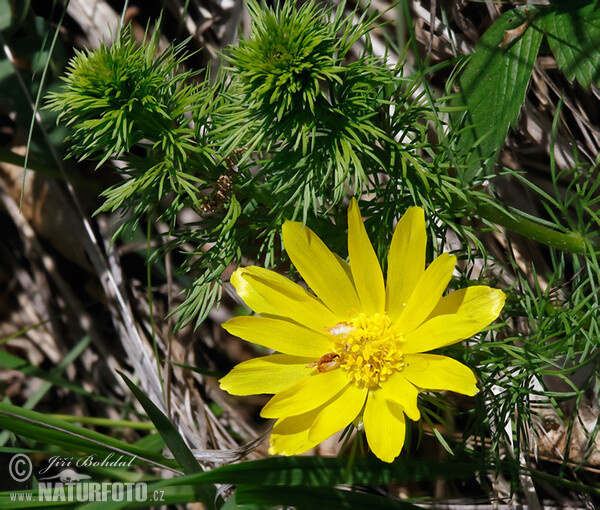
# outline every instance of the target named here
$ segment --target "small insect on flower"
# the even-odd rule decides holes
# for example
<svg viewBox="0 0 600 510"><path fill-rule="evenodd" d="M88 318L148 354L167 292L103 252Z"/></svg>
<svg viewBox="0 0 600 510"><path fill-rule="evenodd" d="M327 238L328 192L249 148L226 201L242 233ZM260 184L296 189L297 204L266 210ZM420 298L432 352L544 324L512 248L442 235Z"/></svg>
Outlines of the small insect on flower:
<svg viewBox="0 0 600 510"><path fill-rule="evenodd" d="M232 274L231 282L247 305L260 316L235 317L222 325L229 333L274 350L276 354L242 362L220 381L221 388L235 395L269 393L274 395L261 411L261 417L277 419L270 438L270 453L290 455L303 453L353 423L363 428L368 444L375 455L385 462L392 462L402 450L407 426L406 419L419 420L418 394L422 391L449 390L471 396L478 392L477 380L470 368L447 356L426 352L450 345L472 336L496 319L503 307L506 296L502 291L482 285L475 285L443 295L454 271L456 257L443 253L426 268L426 233L424 211L418 207L410 208L399 221L392 238L388 259L388 274L385 278L364 226L357 202L353 199L348 210L348 249L350 264L333 254L311 230L296 221L283 224L283 242L290 259L314 294L277 273L255 266L240 268Z"/></svg>
<svg viewBox="0 0 600 510"><path fill-rule="evenodd" d="M316 366L319 372L328 372L335 369L339 367L341 363L341 359L339 355L335 353L330 352L321 357L318 361L307 365L307 368L312 368Z"/></svg>

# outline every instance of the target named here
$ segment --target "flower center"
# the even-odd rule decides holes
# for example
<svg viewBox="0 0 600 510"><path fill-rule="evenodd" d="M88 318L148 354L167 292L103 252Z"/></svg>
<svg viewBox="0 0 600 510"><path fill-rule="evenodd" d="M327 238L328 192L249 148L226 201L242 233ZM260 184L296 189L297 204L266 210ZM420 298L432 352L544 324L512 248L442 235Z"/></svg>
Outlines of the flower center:
<svg viewBox="0 0 600 510"><path fill-rule="evenodd" d="M402 370L404 366L401 344L404 340L403 336L397 332L387 314L377 314L369 315L361 313L350 322L342 322L332 328L328 328L332 341L332 356L337 356L336 362L347 374L348 378L362 387L374 388L387 379L393 372Z"/></svg>

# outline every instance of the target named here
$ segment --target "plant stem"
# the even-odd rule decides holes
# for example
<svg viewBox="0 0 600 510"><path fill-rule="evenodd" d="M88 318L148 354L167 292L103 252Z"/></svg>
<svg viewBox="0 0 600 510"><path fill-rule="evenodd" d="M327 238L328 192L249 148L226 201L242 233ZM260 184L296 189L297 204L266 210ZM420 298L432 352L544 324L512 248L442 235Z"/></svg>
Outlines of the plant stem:
<svg viewBox="0 0 600 510"><path fill-rule="evenodd" d="M134 429L155 431L156 427L152 423L146 422L137 422L125 420L114 420L106 418L96 417L76 416L57 414L51 414L52 417L58 419L71 423L88 424L99 426L130 428Z"/></svg>
<svg viewBox="0 0 600 510"><path fill-rule="evenodd" d="M356 456L356 451L358 443L358 437L360 432L357 428L356 434L352 443L352 447L344 473L344 479L349 480L352 467L354 463Z"/></svg>
<svg viewBox="0 0 600 510"><path fill-rule="evenodd" d="M482 218L500 226L551 247L576 254L585 254L591 251L600 251L600 238L596 237L589 239L579 232L575 232L563 233L544 226L527 219L521 216L517 213L509 214L485 202L480 202L476 203L470 202L469 207Z"/></svg>

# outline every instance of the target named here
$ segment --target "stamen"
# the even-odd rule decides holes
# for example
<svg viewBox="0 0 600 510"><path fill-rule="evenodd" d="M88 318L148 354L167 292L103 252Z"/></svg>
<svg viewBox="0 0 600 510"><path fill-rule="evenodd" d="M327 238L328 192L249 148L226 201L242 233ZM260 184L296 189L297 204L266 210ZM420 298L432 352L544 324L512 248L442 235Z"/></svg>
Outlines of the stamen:
<svg viewBox="0 0 600 510"><path fill-rule="evenodd" d="M330 354L336 354L338 358L327 359L326 363L331 363L326 370L331 370L340 366L347 374L348 378L360 386L372 388L376 387L396 371L401 371L404 366L401 344L404 340L403 336L397 332L387 314L375 314L369 315L361 313L350 322L341 322L331 328L327 328L332 340L332 352L325 356L318 361L319 371L325 371L320 368L323 359Z"/></svg>

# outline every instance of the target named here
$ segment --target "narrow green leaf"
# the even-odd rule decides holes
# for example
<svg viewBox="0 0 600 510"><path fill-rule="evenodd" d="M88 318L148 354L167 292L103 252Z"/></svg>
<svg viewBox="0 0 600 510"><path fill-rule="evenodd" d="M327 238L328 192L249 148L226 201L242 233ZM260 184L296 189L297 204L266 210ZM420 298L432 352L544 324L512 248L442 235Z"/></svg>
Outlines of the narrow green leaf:
<svg viewBox="0 0 600 510"><path fill-rule="evenodd" d="M89 453L105 454L115 452L136 457L140 460L159 467L172 470L176 464L171 459L164 459L160 454L140 448L112 438L106 435L57 419L46 414L40 413L5 403L0 402L0 428L14 433L19 436L31 438L40 442L59 446L70 451L79 451Z"/></svg>
<svg viewBox="0 0 600 510"><path fill-rule="evenodd" d="M6 447L2 446L1 448L0 446L0 453L13 453L11 454L18 453L44 453L44 451L39 449L26 449L22 447Z"/></svg>
<svg viewBox="0 0 600 510"><path fill-rule="evenodd" d="M177 430L168 418L162 412L126 375L119 371L116 371L119 373L142 406L154 424L181 467L185 474L190 474L202 472L202 468Z"/></svg>
<svg viewBox="0 0 600 510"><path fill-rule="evenodd" d="M21 509L28 510L35 508L50 508L57 507L63 509L76 507L75 503L68 504L62 501L58 501L54 502L50 501L37 501L37 491L12 491L0 493L0 507L4 510L10 509L13 510Z"/></svg>
<svg viewBox="0 0 600 510"><path fill-rule="evenodd" d="M115 420L108 418L89 416L80 416L56 414L50 414L55 418L63 420L70 423L75 423L100 427L121 428L134 429L150 431L155 431L155 427L152 423L127 420ZM139 445L139 441L135 444Z"/></svg>
<svg viewBox="0 0 600 510"><path fill-rule="evenodd" d="M333 508L338 509L368 509L372 510L383 509L417 510L421 508L409 503L387 497L325 487L291 487L255 485L251 486L241 486L236 491L236 503L244 508L269 508L292 507L298 510L328 510Z"/></svg>
<svg viewBox="0 0 600 510"><path fill-rule="evenodd" d="M62 497L56 497L57 501L39 501L39 491L12 491L0 492L0 508L4 510L11 509L20 509L29 510L35 508L76 508L80 510L117 510L121 508L145 508L190 503L195 501L193 487L184 486L164 489L155 493L148 493L148 499L143 501L123 501L111 501L111 493L94 493L99 500L82 505L83 502L64 502Z"/></svg>
<svg viewBox="0 0 600 510"><path fill-rule="evenodd" d="M467 478L471 476L481 467L473 463L449 462L432 462L426 459L404 459L391 464L384 463L374 458L363 458L355 460L350 470L347 469L347 458L297 457L276 457L224 466L207 472L165 480L151 486L149 490L157 489L168 486L202 483L261 485L259 484L290 486L332 486L340 484L376 485L399 481L418 481L425 480Z"/></svg>
<svg viewBox="0 0 600 510"><path fill-rule="evenodd" d="M180 363L170 360L168 362L173 365L192 371L199 374L219 379L225 376L225 373L217 372L202 368Z"/></svg>
<svg viewBox="0 0 600 510"><path fill-rule="evenodd" d="M600 9L594 3L580 8L563 11L554 11L543 17L543 24L550 47L555 56L558 65L569 81L577 80L583 87L588 88L592 82L600 84Z"/></svg>
<svg viewBox="0 0 600 510"><path fill-rule="evenodd" d="M19 371L26 375L37 377L55 385L61 387L66 388L76 393L108 403L113 404L115 403L109 399L105 398L90 393L79 386L61 377L56 373L47 371L32 365L25 360L9 353L5 351L0 351L0 368L2 368Z"/></svg>
<svg viewBox="0 0 600 510"><path fill-rule="evenodd" d="M470 156L466 180L471 180L484 161L492 163L503 144L509 127L515 123L524 100L533 65L537 56L543 34L541 29L536 25L535 15L538 11L530 7L528 12L523 8L515 9L506 13L488 29L479 42L460 80L461 93L451 106L466 106L466 116L454 113L453 118L455 126L460 126L462 120L468 127L459 138L458 148ZM514 41L507 43L505 37L507 30L513 30L522 26L525 30Z"/></svg>
<svg viewBox="0 0 600 510"><path fill-rule="evenodd" d="M204 473L202 468L185 442L175 427L165 414L122 372L117 371L121 376L136 398L140 403L146 412L175 458L186 475L191 475L197 473ZM198 485L196 489L198 500L208 504L212 505L216 496L216 488L203 485Z"/></svg>
<svg viewBox="0 0 600 510"><path fill-rule="evenodd" d="M164 441L161 435L157 433L153 433L145 436L139 440L134 443L137 447L150 451L160 452L164 449L165 445Z"/></svg>

